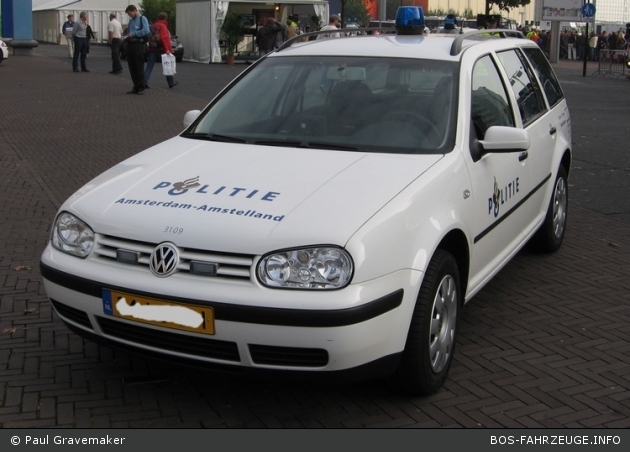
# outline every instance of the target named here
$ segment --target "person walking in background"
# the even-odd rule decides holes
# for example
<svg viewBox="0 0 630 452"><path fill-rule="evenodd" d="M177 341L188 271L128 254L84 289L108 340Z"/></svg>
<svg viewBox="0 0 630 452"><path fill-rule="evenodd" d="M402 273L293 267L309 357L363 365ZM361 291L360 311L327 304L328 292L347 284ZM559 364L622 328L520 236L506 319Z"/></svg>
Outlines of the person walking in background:
<svg viewBox="0 0 630 452"><path fill-rule="evenodd" d="M87 21L86 19L86 26L87 24L86 31L86 57L89 55L90 43L92 39L95 39L95 35L91 27Z"/></svg>
<svg viewBox="0 0 630 452"><path fill-rule="evenodd" d="M497 29L498 27L497 19L493 16L488 16L486 20L486 29Z"/></svg>
<svg viewBox="0 0 630 452"><path fill-rule="evenodd" d="M338 30L338 26L340 22L339 16L335 15L331 15L329 19L328 25L322 27L319 31L327 31ZM333 38L337 38L341 37L340 33L325 33L327 34L317 35L317 39Z"/></svg>
<svg viewBox="0 0 630 452"><path fill-rule="evenodd" d="M602 31L598 36L598 38L596 50L596 59L599 60L600 54L602 50L606 50L607 48L607 36L606 31Z"/></svg>
<svg viewBox="0 0 630 452"><path fill-rule="evenodd" d="M296 36L297 36L297 27L295 23L290 19L287 19L286 23L285 32L285 40L288 40Z"/></svg>
<svg viewBox="0 0 630 452"><path fill-rule="evenodd" d="M572 29L569 33L567 41L568 45L568 59L571 60L575 60L576 58L576 38L575 33Z"/></svg>
<svg viewBox="0 0 630 452"><path fill-rule="evenodd" d="M123 34L122 26L116 17L116 13L111 13L109 17L110 21L108 27L108 42L111 48L112 70L108 73L116 75L122 73L122 66L120 58L120 48L122 41L122 32Z"/></svg>
<svg viewBox="0 0 630 452"><path fill-rule="evenodd" d="M74 23L74 14L68 14L67 18L68 20L63 24L62 29L62 33L65 37L67 42L69 53L69 57L72 58L74 57L74 42L72 34Z"/></svg>
<svg viewBox="0 0 630 452"><path fill-rule="evenodd" d="M259 57L261 57L274 50L274 49L278 34L282 29L282 25L276 21L276 19L272 17L267 17L265 24L258 31L256 37L255 42L259 50Z"/></svg>
<svg viewBox="0 0 630 452"><path fill-rule="evenodd" d="M139 13L135 5L128 5L125 11L129 16L128 33L125 37L128 43L127 59L129 70L133 83L133 88L126 94L144 94L145 87L144 70L144 54L149 33L149 24L147 19Z"/></svg>
<svg viewBox="0 0 630 452"><path fill-rule="evenodd" d="M595 32L591 32L588 42L589 48L589 59L592 61L596 61L596 53L598 38Z"/></svg>
<svg viewBox="0 0 630 452"><path fill-rule="evenodd" d="M615 32L611 32L613 33L610 33L607 39L607 49L612 50L617 50L617 43L618 43L617 39L617 35Z"/></svg>
<svg viewBox="0 0 630 452"><path fill-rule="evenodd" d="M80 14L79 21L74 22L72 36L74 41L73 70L75 72L79 72L79 62L81 67L81 72L91 72L86 68L87 48L87 12L81 12Z"/></svg>
<svg viewBox="0 0 630 452"><path fill-rule="evenodd" d="M168 17L166 13L160 12L157 19L153 24L154 31L159 37L159 41L154 45L150 42L148 53L148 59L144 75L145 83L144 89L149 88L148 84L151 76L152 71L156 61L161 58L162 54L172 55L173 50L171 44L170 34L167 21ZM178 82L174 80L174 76L166 75L166 80L169 88L172 88L178 84Z"/></svg>
<svg viewBox="0 0 630 452"><path fill-rule="evenodd" d="M560 58L564 60L565 60L570 57L569 56L569 32L566 30L562 30L562 34L560 36Z"/></svg>

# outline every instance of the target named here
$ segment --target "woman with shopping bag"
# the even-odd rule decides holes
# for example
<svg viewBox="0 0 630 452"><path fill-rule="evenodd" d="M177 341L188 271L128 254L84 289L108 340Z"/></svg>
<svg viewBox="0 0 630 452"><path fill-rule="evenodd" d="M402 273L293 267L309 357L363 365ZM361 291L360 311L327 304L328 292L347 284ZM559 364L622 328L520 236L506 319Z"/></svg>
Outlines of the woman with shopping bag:
<svg viewBox="0 0 630 452"><path fill-rule="evenodd" d="M158 14L158 19L152 24L153 32L153 36L149 39L148 46L148 59L145 71L145 89L149 88L148 84L155 63L159 58L166 62L163 69L169 88L172 88L179 83L174 80L175 68L175 58L171 44L170 34L167 22L168 17L166 13L162 12ZM170 62L172 59L172 65Z"/></svg>

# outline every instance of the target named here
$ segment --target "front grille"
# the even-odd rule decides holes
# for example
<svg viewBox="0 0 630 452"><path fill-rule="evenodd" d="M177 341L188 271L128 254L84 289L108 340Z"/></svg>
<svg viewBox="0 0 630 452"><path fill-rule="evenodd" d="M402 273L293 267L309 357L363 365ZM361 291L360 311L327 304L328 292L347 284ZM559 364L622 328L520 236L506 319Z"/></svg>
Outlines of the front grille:
<svg viewBox="0 0 630 452"><path fill-rule="evenodd" d="M172 333L130 324L101 317L96 317L103 332L109 336L160 349L183 353L196 356L222 360L240 362L240 357L236 343L201 337Z"/></svg>
<svg viewBox="0 0 630 452"><path fill-rule="evenodd" d="M78 324L93 330L91 323L88 316L85 312L79 310L68 306L51 299L50 301L57 312L62 318L70 320Z"/></svg>
<svg viewBox="0 0 630 452"><path fill-rule="evenodd" d="M320 349L285 347L258 345L250 344L249 349L253 362L257 364L266 365L284 366L305 367L322 367L328 365L328 354L326 350Z"/></svg>
<svg viewBox="0 0 630 452"><path fill-rule="evenodd" d="M253 264L254 257L250 255L217 252L178 247L180 259L176 271L191 273L191 262L195 262L199 266L214 264L217 266L216 275L207 275L199 277L250 279L251 268ZM149 271L150 256L158 244L125 239L112 236L98 234L96 238L96 245L94 251L100 258L111 260L132 265L139 265L144 267ZM137 264L117 260L117 250L132 254L137 254L138 258Z"/></svg>

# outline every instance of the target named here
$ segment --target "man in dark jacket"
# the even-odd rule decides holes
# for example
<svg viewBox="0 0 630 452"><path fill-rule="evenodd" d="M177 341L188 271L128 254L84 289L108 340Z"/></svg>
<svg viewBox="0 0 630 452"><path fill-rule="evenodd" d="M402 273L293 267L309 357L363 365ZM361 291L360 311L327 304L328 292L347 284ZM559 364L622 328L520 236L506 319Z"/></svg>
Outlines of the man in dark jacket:
<svg viewBox="0 0 630 452"><path fill-rule="evenodd" d="M264 26L259 29L256 36L256 44L259 50L259 58L270 52L274 49L276 42L278 33L283 30L283 26L272 17L268 17Z"/></svg>

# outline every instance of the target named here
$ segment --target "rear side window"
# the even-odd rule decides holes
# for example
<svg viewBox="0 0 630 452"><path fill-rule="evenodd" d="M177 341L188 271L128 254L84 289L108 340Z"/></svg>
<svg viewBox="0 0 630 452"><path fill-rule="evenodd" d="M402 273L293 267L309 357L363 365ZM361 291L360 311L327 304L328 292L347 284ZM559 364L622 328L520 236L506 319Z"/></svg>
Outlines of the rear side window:
<svg viewBox="0 0 630 452"><path fill-rule="evenodd" d="M509 50L497 54L501 63L504 68L517 101L518 108L525 126L529 124L545 112L546 107L536 81L532 79L525 64L516 50Z"/></svg>
<svg viewBox="0 0 630 452"><path fill-rule="evenodd" d="M525 48L522 49L532 66L541 84L550 106L552 107L562 100L564 97L561 87L547 59L540 49L532 48Z"/></svg>

